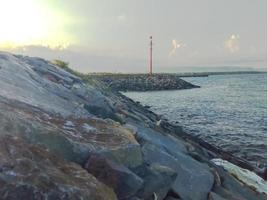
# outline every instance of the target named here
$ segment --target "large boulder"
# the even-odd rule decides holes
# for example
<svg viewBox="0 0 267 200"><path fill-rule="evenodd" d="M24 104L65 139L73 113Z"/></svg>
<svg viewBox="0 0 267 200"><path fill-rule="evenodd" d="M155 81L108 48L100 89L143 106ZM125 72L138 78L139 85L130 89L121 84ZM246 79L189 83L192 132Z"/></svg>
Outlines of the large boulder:
<svg viewBox="0 0 267 200"><path fill-rule="evenodd" d="M1 88L0 92L0 96L4 97L11 100L14 100L28 104L50 112L54 112L66 116L73 115L81 117L82 116L88 116L89 114L82 106L84 100L70 91L72 86L78 84L82 87L81 81L76 77L62 70L51 65L47 62L41 59L33 58L25 58L25 60L29 59L33 63L28 63L24 61L24 57L19 57L6 53L0 53L0 84Z"/></svg>
<svg viewBox="0 0 267 200"><path fill-rule="evenodd" d="M144 165L134 170L134 172L138 174L144 181L144 185L142 189L138 192L137 196L138 196L143 199L154 199L155 197L159 200L163 200L171 189L174 182L177 176L177 173L168 167L157 164L151 164L150 166L148 165Z"/></svg>
<svg viewBox="0 0 267 200"><path fill-rule="evenodd" d="M180 152L187 153L187 149L184 141L181 140L167 133L165 133L159 132L155 130L144 126L143 124L139 123L130 122L129 124L130 124L135 127L136 127L136 136L135 136L139 142L140 143L144 143L148 142L154 144L167 150L170 154L174 154L174 156L177 152L180 153Z"/></svg>
<svg viewBox="0 0 267 200"><path fill-rule="evenodd" d="M175 156L169 154L166 150L159 146L152 144L147 143L143 145L142 150L144 157L145 163L157 163L168 167L172 169L177 173L177 177L172 187L173 191L177 193L182 199L189 200L207 200L208 195L212 188L214 180L213 175L209 171L206 166L194 160L190 157L180 152L176 152Z"/></svg>
<svg viewBox="0 0 267 200"><path fill-rule="evenodd" d="M84 167L89 173L93 174L96 178L112 188L113 188L118 197L118 199L126 199L131 197L139 191L143 186L143 180L127 168L125 166L118 164L113 161L108 159L103 156L96 154L92 154L86 163Z"/></svg>
<svg viewBox="0 0 267 200"><path fill-rule="evenodd" d="M165 166L172 169L177 173L177 177L172 187L173 191L179 195L182 199L186 199L190 200L193 199L206 200L213 186L214 180L213 174L210 171L208 166L201 163L195 160L189 156L185 143L177 138L173 136L159 132L153 129L146 127L139 123L129 122L129 123L137 128L136 133L136 137L138 141L142 147L143 158L145 163L150 165L156 163L160 165Z"/></svg>
<svg viewBox="0 0 267 200"><path fill-rule="evenodd" d="M101 183L93 176L86 172L86 171L76 164L68 162L48 152L48 150L33 145L29 145L19 138L10 136L0 136L0 200L7 200L13 199L30 200L43 199L52 200L56 199L69 200L90 199L91 200L117 200L116 196L113 190Z"/></svg>
<svg viewBox="0 0 267 200"><path fill-rule="evenodd" d="M105 120L97 118L81 118L71 117L67 118L62 116L36 109L26 104L22 104L18 102L10 102L12 101L0 97L0 135L13 135L22 137L30 143L34 144L38 143L44 145L53 152L71 161L83 164L91 153L98 152L106 156L115 161L130 167L136 167L142 163L142 157L140 147L130 130L123 127L119 124L111 120Z"/></svg>
<svg viewBox="0 0 267 200"><path fill-rule="evenodd" d="M238 200L242 199L243 200L267 200L267 198L266 194L260 193L255 190L257 189L253 187L249 187L246 183L239 180L236 175L229 174L228 172L221 167L213 165L214 170L216 170L220 177L221 177L222 181L220 186L216 185L214 186L213 191L225 199L229 199ZM244 172L246 171L245 169Z"/></svg>
<svg viewBox="0 0 267 200"><path fill-rule="evenodd" d="M44 145L52 151L69 160L82 164L86 161L90 153L99 152L116 161L130 167L136 167L142 163L140 147L133 135L130 131L119 124L109 119L116 120L115 109L110 99L104 94L102 90L94 86L83 83L81 79L63 70L40 58L33 58L21 56L16 56L6 53L0 53L0 123L0 134L10 134L22 137L29 143Z"/></svg>

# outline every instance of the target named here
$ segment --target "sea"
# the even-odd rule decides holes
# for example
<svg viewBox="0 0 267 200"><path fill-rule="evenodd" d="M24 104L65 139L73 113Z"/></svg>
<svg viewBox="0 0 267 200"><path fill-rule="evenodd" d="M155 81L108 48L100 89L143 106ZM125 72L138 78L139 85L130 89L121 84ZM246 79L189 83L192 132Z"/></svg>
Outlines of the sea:
<svg viewBox="0 0 267 200"><path fill-rule="evenodd" d="M260 167L267 167L267 74L241 74L239 75L214 75L206 77L192 77L183 79L201 87L194 89L170 91L142 92L128 92L124 94L134 100L142 103L143 105L150 106L152 111L163 116L170 121L183 127L185 131L210 143L228 152L245 159L255 166Z"/></svg>

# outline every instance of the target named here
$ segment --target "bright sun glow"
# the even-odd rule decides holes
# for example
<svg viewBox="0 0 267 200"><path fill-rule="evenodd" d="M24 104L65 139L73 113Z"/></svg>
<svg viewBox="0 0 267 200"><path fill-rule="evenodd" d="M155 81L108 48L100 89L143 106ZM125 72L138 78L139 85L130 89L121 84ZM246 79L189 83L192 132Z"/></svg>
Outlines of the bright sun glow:
<svg viewBox="0 0 267 200"><path fill-rule="evenodd" d="M39 45L51 48L56 48L61 49L66 48L72 42L72 38L64 31L64 27L70 22L70 18L62 13L44 4L45 1L41 0L0 0L0 47L8 49L9 48L15 48L30 45Z"/></svg>

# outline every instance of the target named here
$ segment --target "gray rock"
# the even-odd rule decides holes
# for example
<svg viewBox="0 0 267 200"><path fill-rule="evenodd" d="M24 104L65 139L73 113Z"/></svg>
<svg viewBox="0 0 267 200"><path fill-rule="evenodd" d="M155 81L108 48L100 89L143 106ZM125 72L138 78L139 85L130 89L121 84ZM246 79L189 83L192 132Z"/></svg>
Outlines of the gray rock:
<svg viewBox="0 0 267 200"><path fill-rule="evenodd" d="M217 194L213 192L212 191L209 195L209 200L226 200L226 199Z"/></svg>
<svg viewBox="0 0 267 200"><path fill-rule="evenodd" d="M143 145L142 150L144 157L145 162L150 163L157 163L169 167L177 172L177 178L173 186L173 190L180 196L184 199L207 199L208 194L212 187L214 182L214 178L208 167L196 161L186 154L187 152L185 145L179 140L171 136L165 135L164 136L160 133L148 128L142 127L137 125L138 129L137 140Z"/></svg>
<svg viewBox="0 0 267 200"><path fill-rule="evenodd" d="M243 183L240 182L231 175L227 173L224 169L220 167L214 166L217 172L222 178L222 183L221 187L214 187L213 190L215 193L226 199L241 200L239 199L246 200L265 200L267 199L266 195L262 194L259 193L254 191L253 188L250 188Z"/></svg>
<svg viewBox="0 0 267 200"><path fill-rule="evenodd" d="M59 114L63 116L89 117L93 115L100 116L106 118L114 118L114 110L107 97L103 95L101 91L93 86L89 86L83 83L81 79L52 65L43 59L17 56L7 53L1 53L0 62L1 69L0 72L0 87L1 85L0 95L6 98L19 101L45 110L45 111Z"/></svg>
<svg viewBox="0 0 267 200"><path fill-rule="evenodd" d="M142 125L133 123L134 126L137 127L137 135L136 137L139 142L140 143L144 142L144 143L148 142L149 143L154 144L160 147L165 148L170 154L174 154L181 152L187 153L187 150L184 142L172 136L167 134L163 135L163 134L154 130L150 128L145 127Z"/></svg>
<svg viewBox="0 0 267 200"><path fill-rule="evenodd" d="M143 180L124 166L116 163L100 155L94 154L90 156L84 167L89 173L94 175L97 179L114 189L114 190L117 195L118 199L127 199L133 196L139 190L143 187Z"/></svg>
<svg viewBox="0 0 267 200"><path fill-rule="evenodd" d="M168 192L169 197L181 197L181 199L205 199L213 185L212 191L226 199L266 200L266 195L256 193L250 188L236 180L226 172L217 169L218 173L214 173L217 181L213 184L213 177L208 167L202 163L212 164L209 162L210 156L216 156L218 151L211 150L208 145L197 145L198 141L187 136L187 140L193 140L191 147L178 136L185 137L181 129L173 126L164 120L160 122L160 117L117 92L112 91L103 84L96 80L87 80L86 84L80 78L61 69L42 59L14 55L0 52L0 135L13 135L23 138L29 146L37 144L67 160L82 164L87 160L90 154L98 153L113 162L131 171L147 165L143 170L149 172L142 175L146 184L142 194L149 196L153 192L152 197L162 198L170 186L172 175L166 170L153 169L153 166L157 165L174 170L178 175L172 187L172 193ZM58 165L53 162L54 167L43 169L49 180L60 176L64 182L75 177L75 170L85 176L76 166L69 176L64 177L64 172L48 174L48 171L60 170L69 164ZM27 199L31 199L33 190L37 191L38 187L27 186L19 187L10 187L5 191L0 177L0 190L12 194L23 194L30 194ZM49 164L44 156L29 163L30 168L44 167L35 163L38 159L43 165ZM70 184L81 194L85 188L75 181ZM50 199L61 199L56 193L51 192ZM90 182L99 186L95 179ZM154 177L161 181L152 182ZM107 196L99 199L113 199ZM17 196L10 196L11 199L17 199ZM4 151L0 150L0 158ZM26 166L17 164L20 168ZM178 133L177 137L174 137L174 133ZM161 187L160 183L167 183ZM185 87L181 81L181 87ZM21 152L26 153L23 148ZM143 199L140 195L138 199ZM208 151L203 150L205 147ZM140 194L141 190L136 193Z"/></svg>
<svg viewBox="0 0 267 200"><path fill-rule="evenodd" d="M172 197L168 197L164 200L179 200L179 199Z"/></svg>
<svg viewBox="0 0 267 200"><path fill-rule="evenodd" d="M142 164L142 158L140 146L135 139L131 132L115 122L94 118L80 119L82 118L72 118L69 120L53 113L47 113L41 110L37 110L29 105L4 99L0 97L0 135L13 135L21 137L33 144L41 144L48 148L53 152L68 160L82 164L86 161L90 153L97 152L107 156L115 161L130 167L135 167ZM84 122L91 126L97 130L89 133L83 129ZM66 130L64 126L66 121L72 121L76 128Z"/></svg>
<svg viewBox="0 0 267 200"><path fill-rule="evenodd" d="M135 137L137 135L137 131L138 131L137 127L134 126L130 124L125 124L124 127L132 132Z"/></svg>
<svg viewBox="0 0 267 200"><path fill-rule="evenodd" d="M0 122L0 134L10 134L19 136L34 144L36 143L44 145L55 153L69 160L79 163L84 163L90 152L99 152L110 155L115 160L130 166L135 166L141 164L142 160L139 144L135 140L130 131L123 128L116 124L110 123L101 119L95 119L95 115L105 118L114 117L114 110L111 103L101 90L91 85L84 84L81 79L52 65L48 62L42 59L19 56L15 56L8 53L0 53L0 63L1 67L0 72L0 113L1 117ZM96 131L88 133L88 129L85 130L84 124L88 124L89 126L96 127Z"/></svg>
<svg viewBox="0 0 267 200"><path fill-rule="evenodd" d="M141 198L148 199L152 199L156 195L158 200L163 200L167 195L167 194L171 188L177 176L176 172L169 168L161 165L155 164L150 165L152 166L147 166L145 165L134 170L144 181L144 185L142 189L139 193L138 196Z"/></svg>
<svg viewBox="0 0 267 200"><path fill-rule="evenodd" d="M168 167L172 169L177 173L177 177L172 187L173 191L174 191L183 199L193 199L206 200L210 191L211 191L214 181L213 176L203 164L199 163L188 156L178 151L175 156L168 154L162 147L147 143L147 144L143 145L142 150L144 157L145 163L157 163Z"/></svg>
<svg viewBox="0 0 267 200"><path fill-rule="evenodd" d="M117 200L116 196L113 190L101 183L93 176L76 164L68 162L52 154L46 150L34 145L29 145L22 140L16 137L6 136L0 136L0 200L14 200L18 199L23 200L31 200L44 199L51 200L55 199L74 200L80 199L101 200Z"/></svg>
<svg viewBox="0 0 267 200"><path fill-rule="evenodd" d="M149 76L146 74L137 74L139 75L131 74L126 75L128 74L118 75L115 74L111 75L102 75L91 76L96 79L100 80L108 86L115 90L120 91L147 91L170 90L187 89L199 87L192 84L183 80L178 76L174 75L160 74L154 74L153 76Z"/></svg>

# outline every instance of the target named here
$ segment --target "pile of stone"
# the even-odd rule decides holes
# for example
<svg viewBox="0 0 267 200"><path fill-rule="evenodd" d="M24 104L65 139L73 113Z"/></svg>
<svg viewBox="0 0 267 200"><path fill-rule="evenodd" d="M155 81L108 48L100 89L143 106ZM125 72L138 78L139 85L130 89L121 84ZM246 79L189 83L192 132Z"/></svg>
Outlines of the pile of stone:
<svg viewBox="0 0 267 200"><path fill-rule="evenodd" d="M80 199L101 200L150 200L174 200L178 199L191 200L223 199L246 200L266 200L267 196L242 182L219 166L210 160L221 156L217 153L186 136L180 127L173 126L152 112L117 92L112 91L100 83L94 84L85 83L79 78L54 66L43 59L17 56L6 53L0 53L0 200L14 199L29 200L45 199L50 200L76 200Z"/></svg>
<svg viewBox="0 0 267 200"><path fill-rule="evenodd" d="M101 81L114 90L119 91L152 91L171 90L190 89L199 87L181 79L180 77L174 74L158 74L150 75L140 74L116 75L111 74L107 75L97 75L93 77Z"/></svg>

